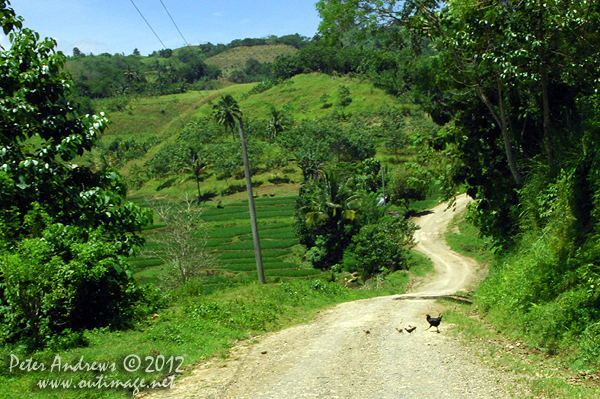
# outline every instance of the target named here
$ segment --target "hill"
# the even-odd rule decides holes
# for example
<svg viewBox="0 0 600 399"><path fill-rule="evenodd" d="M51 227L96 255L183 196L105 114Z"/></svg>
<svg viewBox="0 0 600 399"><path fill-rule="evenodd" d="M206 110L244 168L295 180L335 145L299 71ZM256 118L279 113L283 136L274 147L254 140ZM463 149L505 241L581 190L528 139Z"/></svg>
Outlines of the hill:
<svg viewBox="0 0 600 399"><path fill-rule="evenodd" d="M210 117L213 111L212 104L223 95L230 94L238 101L245 117L266 125L272 108L283 110L296 122L343 113L348 115L359 114L384 108L392 108L398 103L394 97L375 87L368 81L349 77L334 77L317 73L297 76L283 84L275 86L261 93L248 94L257 84L242 84L229 86L220 90L198 91L155 97L130 99L118 110L114 108L108 114L111 124L101 139L102 146L107 148L120 140L141 143L147 147L147 153L115 164L125 176L131 175L132 170L138 171L165 147L175 143L180 133L189 122ZM151 196L161 195L180 196L182 192L193 192L196 183L183 174L179 177L173 176L168 179L150 179L136 190L137 194ZM301 180L300 169L291 165L286 168L260 172L255 175L255 180L262 181L261 194L294 195L297 189L294 185L269 183L280 174L297 183ZM235 182L219 179L212 175L203 182L203 190L219 193ZM343 108L337 104L340 86L348 88L352 103ZM99 109L108 109L112 99L96 101L95 106ZM81 162L98 161L99 156L98 151ZM244 194L240 193L227 198L227 201L242 199ZM324 107L323 96L329 97L328 107Z"/></svg>
<svg viewBox="0 0 600 399"><path fill-rule="evenodd" d="M248 47L236 47L206 59L205 64L217 67L222 70L223 76L226 77L234 70L238 70L243 69L246 65L248 60L253 59L261 63L273 63L279 56L295 54L299 50L289 45L277 44L279 45L260 45Z"/></svg>

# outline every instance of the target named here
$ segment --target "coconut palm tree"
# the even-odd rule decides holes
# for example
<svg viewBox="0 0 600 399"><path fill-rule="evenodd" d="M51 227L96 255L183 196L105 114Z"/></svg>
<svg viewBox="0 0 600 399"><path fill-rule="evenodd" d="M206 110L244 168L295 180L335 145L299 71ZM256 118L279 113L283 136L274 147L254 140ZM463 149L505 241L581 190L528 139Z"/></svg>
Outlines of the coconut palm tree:
<svg viewBox="0 0 600 399"><path fill-rule="evenodd" d="M209 165L207 156L206 152L202 149L196 149L192 147L189 147L189 157L186 161L185 165L183 169L186 172L191 172L196 180L198 194L197 198L198 204L201 198L200 183L202 176L205 172L206 167Z"/></svg>
<svg viewBox="0 0 600 399"><path fill-rule="evenodd" d="M319 189L309 205L304 208L306 215L306 222L309 224L319 221L326 220L331 220L341 221L342 219L353 220L356 215L355 206L359 198L348 188L349 180L344 179L336 172L325 172L323 180L318 183Z"/></svg>
<svg viewBox="0 0 600 399"><path fill-rule="evenodd" d="M268 127L267 127L269 135L269 141L272 142L278 135L280 133L286 129L289 124L288 118L284 112L278 110L274 107L272 107L270 112L271 116L268 122Z"/></svg>
<svg viewBox="0 0 600 399"><path fill-rule="evenodd" d="M305 231L311 231L315 239L310 248L314 253L310 260L314 267L320 269L326 269L342 261L344 250L350 245L353 235L357 233L359 226L355 221L358 207L361 202L359 196L351 190L349 179L342 176L336 172L325 172L323 178L318 181L311 181L308 185L307 197L311 201L299 210L304 213Z"/></svg>
<svg viewBox="0 0 600 399"><path fill-rule="evenodd" d="M260 283L264 284L265 282L259 236L258 231L253 195L246 143L242 118L242 113L237 102L230 94L222 97L214 107L214 117L218 123L227 126L233 130L233 126L237 123L241 142L244 168L248 196L249 208L254 245L257 268L258 279Z"/></svg>
<svg viewBox="0 0 600 399"><path fill-rule="evenodd" d="M217 104L213 105L214 110L213 115L217 122L225 127L226 131L231 130L233 140L235 140L234 130L238 120L241 121L242 117L242 113L236 100L230 95L228 94L221 97Z"/></svg>

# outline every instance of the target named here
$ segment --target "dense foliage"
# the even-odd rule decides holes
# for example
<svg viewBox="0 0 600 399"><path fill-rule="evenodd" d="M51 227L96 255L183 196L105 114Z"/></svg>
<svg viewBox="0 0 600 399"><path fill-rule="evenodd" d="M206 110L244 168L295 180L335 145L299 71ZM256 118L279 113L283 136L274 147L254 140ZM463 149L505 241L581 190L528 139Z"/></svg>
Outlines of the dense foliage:
<svg viewBox="0 0 600 399"><path fill-rule="evenodd" d="M321 174L313 176L302 185L296 207L296 220L295 229L301 243L309 249L305 257L315 268L339 271L357 272L365 280L377 274L382 274L408 268L407 254L413 243L412 238L415 227L403 217L404 213L395 213L395 217L386 216L387 208L382 199L382 170L380 161L370 158L358 164L344 163L329 167ZM399 198L396 202L402 203L407 198Z"/></svg>
<svg viewBox="0 0 600 399"><path fill-rule="evenodd" d="M600 22L600 5L596 2L537 1L503 2L496 1L404 2L397 1L321 0L317 6L323 18L321 33L334 42L355 29L365 33L399 31L394 40L400 47L424 42L435 54L424 65L431 82L417 87L432 103L426 107L435 121L444 126L430 144L446 156L444 185L448 188L462 186L476 201L470 217L485 235L492 237L498 256L489 278L478 292L478 303L496 324L531 344L549 351L576 349L574 357L597 365L600 343L596 338L600 319L597 284L600 276L598 238L599 221L598 104L600 34L597 29Z"/></svg>
<svg viewBox="0 0 600 399"><path fill-rule="evenodd" d="M140 294L134 287L123 256L130 255L143 241L139 234L142 227L149 222L149 214L131 203L124 203L125 186L116 172L110 169L93 172L90 168L72 163L73 159L91 149L108 121L104 116L79 116L75 105L68 100L71 81L62 69L66 57L54 50L55 42L50 39L40 40L38 34L21 26L21 21L5 1L1 1L1 23L6 33L10 33L11 48L0 51L0 192L0 297L1 341L21 341L29 347L41 346L50 342L55 334L108 325L117 326L129 320Z"/></svg>

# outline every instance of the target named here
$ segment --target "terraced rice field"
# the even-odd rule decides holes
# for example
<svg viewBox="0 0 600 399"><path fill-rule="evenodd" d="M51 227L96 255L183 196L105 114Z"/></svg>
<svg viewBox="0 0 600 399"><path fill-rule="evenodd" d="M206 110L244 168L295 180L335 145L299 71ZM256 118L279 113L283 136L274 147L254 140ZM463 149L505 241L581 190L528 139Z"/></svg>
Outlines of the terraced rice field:
<svg viewBox="0 0 600 399"><path fill-rule="evenodd" d="M309 276L321 274L319 270L303 267L289 260L293 246L299 244L292 227L296 197L284 197L278 198L262 197L255 200L264 271L267 280ZM248 278L256 278L256 266L254 248L247 200L237 203L229 204L222 208L218 208L214 205L207 206L203 214L203 219L207 222L209 237L206 248L214 254L222 270ZM131 260L136 276L140 281L151 282L158 282L164 268L162 259L140 256ZM148 234L160 234L160 226L150 226ZM146 246L150 250L161 251L157 244L149 241Z"/></svg>
<svg viewBox="0 0 600 399"><path fill-rule="evenodd" d="M292 226L296 197L284 197L278 198L262 197L255 200L263 265L266 277L299 277L320 274L319 270L303 268L296 264L286 260L292 253L292 247L298 244ZM245 273L256 276L256 267L252 233L249 221L248 201L244 201L234 205L229 205L221 209L207 209L203 216L208 223L213 225L207 247L212 248L223 268L231 272ZM245 221L242 225L234 222L241 220Z"/></svg>

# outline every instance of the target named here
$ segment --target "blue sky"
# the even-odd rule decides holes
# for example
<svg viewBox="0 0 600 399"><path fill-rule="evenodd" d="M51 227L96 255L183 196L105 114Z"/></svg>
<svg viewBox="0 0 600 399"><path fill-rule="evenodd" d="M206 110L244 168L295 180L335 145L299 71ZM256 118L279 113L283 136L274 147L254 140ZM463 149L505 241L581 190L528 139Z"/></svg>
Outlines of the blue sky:
<svg viewBox="0 0 600 399"><path fill-rule="evenodd" d="M139 14L130 0L10 0L12 8L25 19L24 26L36 31L43 37L51 37L57 40L59 50L70 56L74 47L78 47L82 52L98 54L103 52L131 54L137 47L143 56L163 47ZM192 45L202 43L228 43L235 39L251 38L298 33L310 37L316 33L320 19L315 9L316 0L256 0L252 1L232 0L202 1L162 0L187 42ZM184 42L159 0L133 0L167 48L176 48L184 46ZM8 39L0 32L0 44L7 48Z"/></svg>

